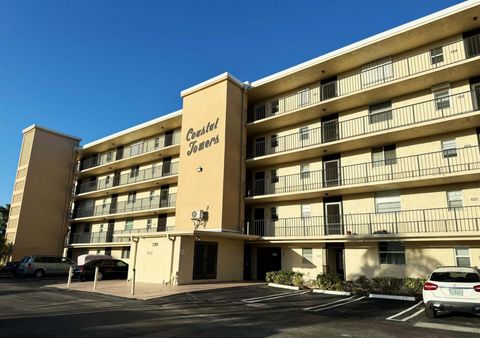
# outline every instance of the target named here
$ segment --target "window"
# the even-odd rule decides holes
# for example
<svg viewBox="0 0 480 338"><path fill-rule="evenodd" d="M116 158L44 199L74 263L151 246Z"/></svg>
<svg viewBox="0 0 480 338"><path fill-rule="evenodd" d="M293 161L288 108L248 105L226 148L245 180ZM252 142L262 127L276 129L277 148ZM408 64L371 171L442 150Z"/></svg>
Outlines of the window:
<svg viewBox="0 0 480 338"><path fill-rule="evenodd" d="M276 169L272 169L270 173L271 173L271 183L278 183L279 181L279 177L277 175L277 171Z"/></svg>
<svg viewBox="0 0 480 338"><path fill-rule="evenodd" d="M447 199L448 207L451 208L459 208L463 207L462 192L460 191L448 191L447 194Z"/></svg>
<svg viewBox="0 0 480 338"><path fill-rule="evenodd" d="M104 230L104 224L101 224L100 227L99 232L103 232Z"/></svg>
<svg viewBox="0 0 480 338"><path fill-rule="evenodd" d="M103 199L102 205L102 209L105 209L107 206L107 199Z"/></svg>
<svg viewBox="0 0 480 338"><path fill-rule="evenodd" d="M431 50L430 51L430 56L431 64L434 65L441 63L444 61L443 49L442 47L438 47Z"/></svg>
<svg viewBox="0 0 480 338"><path fill-rule="evenodd" d="M383 122L390 120L393 118L392 113L392 108L391 101L386 101L388 102L385 102L369 106L369 123L372 124L376 123Z"/></svg>
<svg viewBox="0 0 480 338"><path fill-rule="evenodd" d="M273 102L272 100L271 107L271 111L272 115L274 115L279 112L279 100L274 100Z"/></svg>
<svg viewBox="0 0 480 338"><path fill-rule="evenodd" d="M397 163L396 156L396 146L394 145L385 145L385 146L372 149L372 166L392 165Z"/></svg>
<svg viewBox="0 0 480 338"><path fill-rule="evenodd" d="M299 133L300 139L301 141L308 140L309 138L309 130L308 125L307 127L303 127L299 129Z"/></svg>
<svg viewBox="0 0 480 338"><path fill-rule="evenodd" d="M379 252L380 264L405 264L405 252L404 243L400 242L379 242Z"/></svg>
<svg viewBox="0 0 480 338"><path fill-rule="evenodd" d="M273 134L272 136L271 134L271 148L275 148L278 147L278 141L277 134Z"/></svg>
<svg viewBox="0 0 480 338"><path fill-rule="evenodd" d="M154 200L155 196L155 192L153 189L151 192L150 190L150 194L149 198L150 202Z"/></svg>
<svg viewBox="0 0 480 338"><path fill-rule="evenodd" d="M122 252L121 258L123 259L127 259L130 258L130 247L123 247Z"/></svg>
<svg viewBox="0 0 480 338"><path fill-rule="evenodd" d="M393 77L393 68L392 61L391 57L387 57L369 63L362 66L361 75L361 81L363 87L367 87L382 83L391 80Z"/></svg>
<svg viewBox="0 0 480 338"><path fill-rule="evenodd" d="M310 102L310 91L308 88L297 92L298 106L299 107L301 107L309 104Z"/></svg>
<svg viewBox="0 0 480 338"><path fill-rule="evenodd" d="M130 156L134 156L139 154L142 153L143 147L143 142L141 141L136 143L135 143L130 146Z"/></svg>
<svg viewBox="0 0 480 338"><path fill-rule="evenodd" d="M133 219L127 219L125 223L125 230L131 230L133 229L134 221Z"/></svg>
<svg viewBox="0 0 480 338"><path fill-rule="evenodd" d="M133 178L138 176L139 174L139 167L138 165L133 167L132 166L130 173L130 177Z"/></svg>
<svg viewBox="0 0 480 338"><path fill-rule="evenodd" d="M456 265L460 267L471 267L470 256L469 248L467 247L459 247L454 249L455 251L455 257Z"/></svg>
<svg viewBox="0 0 480 338"><path fill-rule="evenodd" d="M302 248L302 264L307 264L312 263L313 259L313 252L312 248Z"/></svg>
<svg viewBox="0 0 480 338"><path fill-rule="evenodd" d="M105 184L108 186L110 183L110 175L107 175L105 180Z"/></svg>
<svg viewBox="0 0 480 338"><path fill-rule="evenodd" d="M108 151L107 154L106 159L107 157L107 162L111 162L113 158L113 153L112 151Z"/></svg>
<svg viewBox="0 0 480 338"><path fill-rule="evenodd" d="M107 247L106 249L105 247L105 255L111 255L112 248L111 247Z"/></svg>
<svg viewBox="0 0 480 338"><path fill-rule="evenodd" d="M310 217L311 213L311 205L309 204L302 204L301 207L301 216L302 218L306 218Z"/></svg>
<svg viewBox="0 0 480 338"><path fill-rule="evenodd" d="M129 194L128 192L127 203L128 204L137 202L136 201L136 192L130 192Z"/></svg>
<svg viewBox="0 0 480 338"><path fill-rule="evenodd" d="M449 90L449 86L447 85L443 85L440 87L435 88L431 88L434 95L434 99L435 105L436 110L440 110L449 108L450 106Z"/></svg>
<svg viewBox="0 0 480 338"><path fill-rule="evenodd" d="M394 212L401 211L401 204L400 193L397 191L384 191L375 193L375 200L376 212L379 213L390 212Z"/></svg>
<svg viewBox="0 0 480 338"><path fill-rule="evenodd" d="M277 207L271 207L270 212L271 212L270 216L271 214L271 220L273 221L277 221L279 219L278 214L278 212Z"/></svg>
<svg viewBox="0 0 480 338"><path fill-rule="evenodd" d="M302 179L306 179L310 177L310 175L309 164L301 164L300 167L300 178Z"/></svg>
<svg viewBox="0 0 480 338"><path fill-rule="evenodd" d="M443 157L445 158L452 157L456 157L457 155L456 143L455 139L449 139L447 140L443 140L442 143L442 147Z"/></svg>
<svg viewBox="0 0 480 338"><path fill-rule="evenodd" d="M147 219L147 227L146 225L147 230L150 230L152 227L152 219Z"/></svg>
<svg viewBox="0 0 480 338"><path fill-rule="evenodd" d="M154 142L154 148L159 148L160 144L160 137L155 137Z"/></svg>

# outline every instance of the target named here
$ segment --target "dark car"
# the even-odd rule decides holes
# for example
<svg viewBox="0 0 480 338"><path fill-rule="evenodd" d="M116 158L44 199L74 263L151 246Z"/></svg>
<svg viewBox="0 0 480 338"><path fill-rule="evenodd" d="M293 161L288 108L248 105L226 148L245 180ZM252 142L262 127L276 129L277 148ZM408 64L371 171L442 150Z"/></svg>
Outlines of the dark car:
<svg viewBox="0 0 480 338"><path fill-rule="evenodd" d="M102 259L100 260L96 260L90 261L81 266L76 266L73 270L73 277L79 279L80 281L93 280L95 272L95 267L99 265L99 273L96 280L109 279L127 279L128 273L128 264L123 261L114 259Z"/></svg>
<svg viewBox="0 0 480 338"><path fill-rule="evenodd" d="M16 270L18 265L20 262L7 262L5 266L5 272L7 273L16 274Z"/></svg>

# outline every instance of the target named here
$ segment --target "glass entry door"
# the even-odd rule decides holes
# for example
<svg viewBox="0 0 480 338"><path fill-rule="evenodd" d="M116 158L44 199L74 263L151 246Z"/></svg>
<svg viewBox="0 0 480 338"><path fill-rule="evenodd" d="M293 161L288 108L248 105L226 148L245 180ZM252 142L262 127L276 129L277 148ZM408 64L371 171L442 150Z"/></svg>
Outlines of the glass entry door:
<svg viewBox="0 0 480 338"><path fill-rule="evenodd" d="M336 186L340 185L340 160L338 159L333 159L335 160L330 160L324 161L323 165L324 173L324 186L327 187Z"/></svg>
<svg viewBox="0 0 480 338"><path fill-rule="evenodd" d="M342 226L341 203L342 202L325 202L325 219L326 235L338 234L343 234Z"/></svg>

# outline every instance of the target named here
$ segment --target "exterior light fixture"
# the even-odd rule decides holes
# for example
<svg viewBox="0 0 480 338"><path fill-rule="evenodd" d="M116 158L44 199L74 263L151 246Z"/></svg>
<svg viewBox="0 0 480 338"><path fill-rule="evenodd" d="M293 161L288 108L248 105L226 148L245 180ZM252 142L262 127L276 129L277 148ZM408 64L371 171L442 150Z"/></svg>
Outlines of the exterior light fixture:
<svg viewBox="0 0 480 338"><path fill-rule="evenodd" d="M204 169L200 166L196 168L197 172L202 172L203 170Z"/></svg>

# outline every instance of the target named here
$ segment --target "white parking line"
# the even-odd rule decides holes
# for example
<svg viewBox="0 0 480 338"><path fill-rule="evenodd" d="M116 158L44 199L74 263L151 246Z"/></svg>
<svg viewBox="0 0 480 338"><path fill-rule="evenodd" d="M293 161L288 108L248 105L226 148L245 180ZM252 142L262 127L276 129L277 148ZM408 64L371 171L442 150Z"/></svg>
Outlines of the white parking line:
<svg viewBox="0 0 480 338"><path fill-rule="evenodd" d="M296 292L292 292L285 294L281 294L266 296L262 298L255 298L241 300L244 302L249 304L262 302L265 301L273 300L281 298L289 297L297 295L302 295L311 292L310 290L306 290L308 291Z"/></svg>
<svg viewBox="0 0 480 338"><path fill-rule="evenodd" d="M260 299L267 298L271 298L269 297L275 296L275 294L269 294L269 295L257 297L246 299L242 300L244 301L248 301ZM296 293L297 292L293 292L289 291L290 292L286 292L277 294L276 295L283 295Z"/></svg>
<svg viewBox="0 0 480 338"><path fill-rule="evenodd" d="M356 296L352 296L348 298L343 298L339 300L333 301L328 303L317 305L311 307L305 308L302 310L309 311L314 310L314 309L326 306L333 304L339 303L340 302L344 302L349 300L355 297Z"/></svg>
<svg viewBox="0 0 480 338"><path fill-rule="evenodd" d="M308 311L317 312L333 308L341 306L355 302L359 301L365 298L365 296L363 296L356 299L354 299L340 303L340 304L333 305L325 307L321 307L316 309L310 310L305 310Z"/></svg>
<svg viewBox="0 0 480 338"><path fill-rule="evenodd" d="M412 325L416 327L435 329L445 330L449 331L453 331L469 333L476 333L480 334L480 328L469 327L453 325L434 323L423 322L419 322Z"/></svg>
<svg viewBox="0 0 480 338"><path fill-rule="evenodd" d="M421 309L413 314L407 317L402 319L401 321L405 321L404 322L415 317L421 313L425 311L423 307L422 309Z"/></svg>
<svg viewBox="0 0 480 338"><path fill-rule="evenodd" d="M386 319L386 320L399 321L404 321L406 320L395 319L395 318L404 314L410 311L419 305L423 303L423 301L421 301L416 304L398 313L387 318ZM408 318L407 320L411 318L406 317ZM421 311L417 312L420 313ZM423 312L423 309L422 310Z"/></svg>

